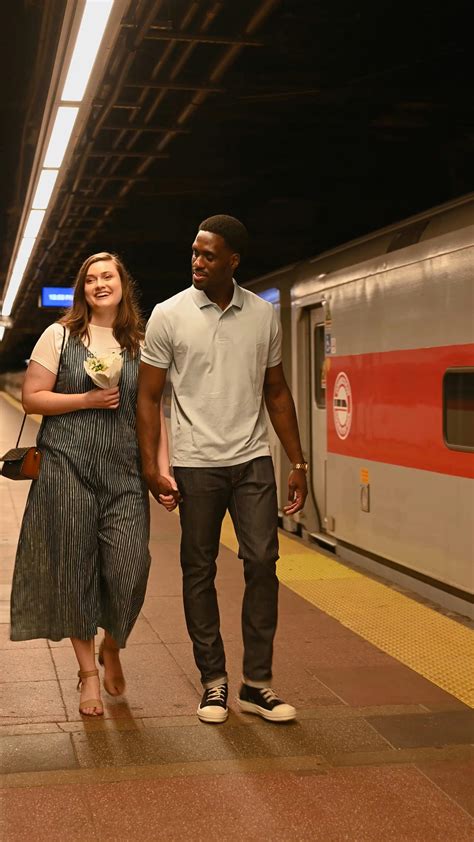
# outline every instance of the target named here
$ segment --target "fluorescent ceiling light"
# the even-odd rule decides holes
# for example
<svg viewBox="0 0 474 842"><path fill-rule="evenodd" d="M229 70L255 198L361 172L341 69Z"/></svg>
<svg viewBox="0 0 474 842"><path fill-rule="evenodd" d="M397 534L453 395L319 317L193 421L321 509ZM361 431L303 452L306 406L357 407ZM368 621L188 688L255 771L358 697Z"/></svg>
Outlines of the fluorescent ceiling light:
<svg viewBox="0 0 474 842"><path fill-rule="evenodd" d="M16 295L20 285L32 251L35 243L35 238L26 238L24 237L21 242L15 262L7 292L2 307L2 315L10 315Z"/></svg>
<svg viewBox="0 0 474 842"><path fill-rule="evenodd" d="M32 204L32 209L47 209L58 174L58 170L50 170L42 169Z"/></svg>
<svg viewBox="0 0 474 842"><path fill-rule="evenodd" d="M5 328L6 327L2 326L0 328L0 343L2 340L5 332Z"/></svg>
<svg viewBox="0 0 474 842"><path fill-rule="evenodd" d="M59 106L57 113L43 165L47 168L59 168L63 160L72 132L79 108L78 107L64 106Z"/></svg>
<svg viewBox="0 0 474 842"><path fill-rule="evenodd" d="M31 210L28 219L24 232L24 238L36 238L38 234L45 215L45 210Z"/></svg>
<svg viewBox="0 0 474 842"><path fill-rule="evenodd" d="M35 243L35 238L29 238L23 237L19 247L17 256L12 273L12 281L19 276L22 278Z"/></svg>
<svg viewBox="0 0 474 842"><path fill-rule="evenodd" d="M81 102L87 85L114 2L114 0L87 0L70 63L61 99L65 101Z"/></svg>

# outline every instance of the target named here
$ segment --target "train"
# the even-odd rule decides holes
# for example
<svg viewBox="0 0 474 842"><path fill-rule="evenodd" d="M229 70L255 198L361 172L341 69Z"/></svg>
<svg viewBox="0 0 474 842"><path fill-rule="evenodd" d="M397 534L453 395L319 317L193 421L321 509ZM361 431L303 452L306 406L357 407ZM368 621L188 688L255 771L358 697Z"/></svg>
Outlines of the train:
<svg viewBox="0 0 474 842"><path fill-rule="evenodd" d="M272 430L271 449L276 472L281 526L341 558L462 616L473 617L474 563L474 193L311 258L298 261L244 285L276 306L282 325L284 369L294 397L308 472L309 495L304 511L288 519L282 513L287 494L288 461Z"/></svg>

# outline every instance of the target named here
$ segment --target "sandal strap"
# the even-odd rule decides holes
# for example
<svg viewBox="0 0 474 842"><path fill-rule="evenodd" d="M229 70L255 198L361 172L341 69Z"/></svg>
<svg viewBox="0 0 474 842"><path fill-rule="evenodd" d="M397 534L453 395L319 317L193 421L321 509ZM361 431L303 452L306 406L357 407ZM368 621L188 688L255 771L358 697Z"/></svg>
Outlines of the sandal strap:
<svg viewBox="0 0 474 842"><path fill-rule="evenodd" d="M79 678L77 686L77 690L81 689L84 679L100 675L98 669L89 671L85 671L79 670L77 674Z"/></svg>
<svg viewBox="0 0 474 842"><path fill-rule="evenodd" d="M91 708L95 709L98 713L98 715L103 715L104 711L103 704L101 700L97 699L90 699L83 702L79 705L79 714L86 716L90 716L91 714L85 714L85 708Z"/></svg>
<svg viewBox="0 0 474 842"><path fill-rule="evenodd" d="M98 669L96 669L89 671L85 671L79 670L78 673L78 677L81 679L90 678L88 677L98 676L99 672Z"/></svg>

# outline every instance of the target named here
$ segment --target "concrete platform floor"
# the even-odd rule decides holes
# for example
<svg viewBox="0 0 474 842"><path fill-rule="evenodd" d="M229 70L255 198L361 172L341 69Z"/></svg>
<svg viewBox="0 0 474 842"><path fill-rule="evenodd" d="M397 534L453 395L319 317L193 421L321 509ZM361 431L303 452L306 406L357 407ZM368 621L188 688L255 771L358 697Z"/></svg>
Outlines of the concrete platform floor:
<svg viewBox="0 0 474 842"><path fill-rule="evenodd" d="M85 720L79 715L75 660L69 641L56 643L39 640L13 644L9 639L9 592L19 526L29 484L0 479L0 766L0 839L4 842L101 842L251 840L350 842L473 842L473 712L466 704L369 642L283 584L280 593L280 621L275 654L275 689L298 708L298 720L278 726L238 712L233 701L241 676L240 603L243 590L241 564L232 550L222 544L218 564L218 586L230 681L230 717L223 726L200 724L195 714L201 691L184 622L181 597L178 518L152 503L152 567L145 605L122 659L128 683L126 696L120 701L104 695L105 719ZM21 419L15 408L1 400L0 446L6 450ZM38 427L29 419L25 442L32 441Z"/></svg>

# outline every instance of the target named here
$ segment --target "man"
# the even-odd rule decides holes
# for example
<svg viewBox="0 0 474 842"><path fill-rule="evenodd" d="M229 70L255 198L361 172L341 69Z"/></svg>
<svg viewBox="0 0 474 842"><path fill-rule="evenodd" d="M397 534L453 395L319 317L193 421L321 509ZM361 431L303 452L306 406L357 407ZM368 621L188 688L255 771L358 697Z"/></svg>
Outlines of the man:
<svg viewBox="0 0 474 842"><path fill-rule="evenodd" d="M271 688L273 642L277 621L278 582L276 572L278 549L276 489L263 404L293 466L289 476L289 501L284 513L293 514L303 507L307 493L305 464L301 449L294 404L282 370L280 328L273 306L235 283L233 276L247 245L247 231L237 219L222 214L202 221L192 247L192 286L155 307L148 324L140 371L137 424L144 476L155 499L172 492L169 482L158 474L157 457L160 428L160 401L169 368L172 387L172 430L174 474L179 491L182 534L181 555L185 616L204 690L197 714L202 722L223 722L227 717L227 678L224 649L219 629L219 612L214 582L222 521L228 509L233 521L244 566L245 588L242 612L242 626L244 646L243 681L237 701L242 711L256 713L274 722L295 719L295 708L283 702Z"/></svg>

